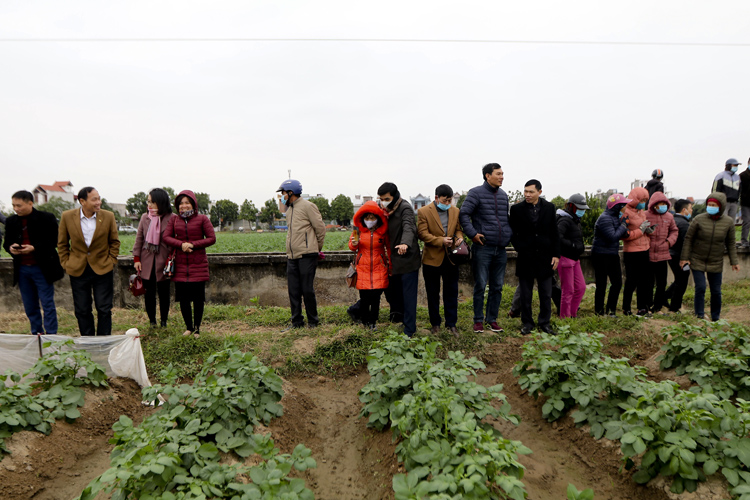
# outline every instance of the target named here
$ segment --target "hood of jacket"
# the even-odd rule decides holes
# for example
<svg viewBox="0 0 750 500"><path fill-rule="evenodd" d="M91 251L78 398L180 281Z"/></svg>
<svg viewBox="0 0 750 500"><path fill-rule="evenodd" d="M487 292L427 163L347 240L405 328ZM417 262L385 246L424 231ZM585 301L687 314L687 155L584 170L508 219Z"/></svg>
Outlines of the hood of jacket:
<svg viewBox="0 0 750 500"><path fill-rule="evenodd" d="M667 212L672 207L671 203L664 193L656 191L651 197L648 204L648 209L653 212L656 213L654 209L655 206L660 203L667 203Z"/></svg>
<svg viewBox="0 0 750 500"><path fill-rule="evenodd" d="M557 215L559 216L573 218L573 216L569 213L566 211L562 209L557 209L556 214Z"/></svg>
<svg viewBox="0 0 750 500"><path fill-rule="evenodd" d="M649 198L649 194L647 189L640 187L633 188L627 197L632 201L627 205L635 209L638 204L639 204L641 199L645 198Z"/></svg>
<svg viewBox="0 0 750 500"><path fill-rule="evenodd" d="M377 230L387 226L386 222L387 218L382 208L374 201L368 201L357 211L353 218L353 224L361 228L366 228L366 226L363 219L365 215L370 214L376 215L381 220L376 229Z"/></svg>
<svg viewBox="0 0 750 500"><path fill-rule="evenodd" d="M182 190L175 198L175 200L184 195L188 197L192 202L195 212L198 213L198 208L197 199L193 191L189 190ZM179 207L176 202L177 215L179 215Z"/></svg>
<svg viewBox="0 0 750 500"><path fill-rule="evenodd" d="M708 196L707 200L710 198L714 198L718 201L720 205L719 210L719 217L725 214L727 199L725 194L720 192L713 192Z"/></svg>

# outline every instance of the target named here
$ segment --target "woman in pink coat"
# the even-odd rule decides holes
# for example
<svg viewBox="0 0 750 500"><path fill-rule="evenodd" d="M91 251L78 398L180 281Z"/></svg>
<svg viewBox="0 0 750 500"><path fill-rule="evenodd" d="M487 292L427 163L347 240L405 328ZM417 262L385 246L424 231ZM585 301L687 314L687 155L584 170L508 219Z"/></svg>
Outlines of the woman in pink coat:
<svg viewBox="0 0 750 500"><path fill-rule="evenodd" d="M148 212L142 215L138 227L137 234L133 250L135 270L141 273L146 292L145 297L145 307L151 326L156 327L156 299L158 293L160 314L160 327L166 327L170 304L170 283L169 278L164 276L163 271L171 249L164 240L164 236L168 229L169 222L174 216L172 210L168 193L160 188L155 188L148 193Z"/></svg>
<svg viewBox="0 0 750 500"><path fill-rule="evenodd" d="M632 315L631 307L633 291L637 292L637 316L645 316L650 314L648 310L651 294L651 283L649 253L650 243L648 235L650 224L646 219L645 211L649 197L648 192L645 188L637 187L632 190L628 196L631 201L625 207L623 218L627 224L629 234L627 238L623 240L623 258L625 270L625 281L623 293L623 315Z"/></svg>
<svg viewBox="0 0 750 500"><path fill-rule="evenodd" d="M654 290L654 282L656 286L654 295L649 297L652 312L657 313L667 304L666 293L667 270L671 256L669 250L676 242L679 232L673 216L669 211L671 204L663 192L656 192L651 196L646 217L653 231L649 234L650 242L649 257L651 270L650 292Z"/></svg>
<svg viewBox="0 0 750 500"><path fill-rule="evenodd" d="M180 303L181 311L187 329L182 335L194 334L198 338L205 302L205 285L209 278L209 267L205 248L214 244L216 240L214 229L208 217L198 213L196 197L191 190L183 190L175 199L174 204L178 211L179 216L170 220L167 233L164 238L167 244L176 249L175 272L172 280L175 284L176 298ZM191 304L194 308L194 316L191 308Z"/></svg>

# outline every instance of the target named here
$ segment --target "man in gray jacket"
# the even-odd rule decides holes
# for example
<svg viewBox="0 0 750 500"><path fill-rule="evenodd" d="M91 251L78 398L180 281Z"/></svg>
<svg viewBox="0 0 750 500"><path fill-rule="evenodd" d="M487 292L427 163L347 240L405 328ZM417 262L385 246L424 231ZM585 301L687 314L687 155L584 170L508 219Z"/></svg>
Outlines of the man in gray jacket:
<svg viewBox="0 0 750 500"><path fill-rule="evenodd" d="M510 242L512 233L509 222L509 204L507 194L501 188L504 176L501 166L496 163L489 163L482 168L483 184L471 189L460 209L459 220L465 236L473 241L472 250L472 269L475 281L473 297L474 319L474 332L484 332L483 324L487 324L493 332L503 332L497 323L499 307L501 301L507 260L506 247ZM486 312L484 310L484 293L489 281L489 290Z"/></svg>
<svg viewBox="0 0 750 500"><path fill-rule="evenodd" d="M723 193L727 199L726 209L725 214L729 216L734 223L738 210L738 201L740 197L740 177L737 173L740 163L734 158L730 158L725 163L725 170L716 175L712 188L712 191Z"/></svg>
<svg viewBox="0 0 750 500"><path fill-rule="evenodd" d="M302 315L302 302L303 298L309 327L316 327L319 323L316 298L313 286L318 260L321 256L325 235L325 226L320 213L316 205L302 198L302 184L296 180L290 179L283 182L277 192L281 192L282 200L287 207L286 214L288 228L286 240L288 292L290 303L292 328L304 327L304 319Z"/></svg>

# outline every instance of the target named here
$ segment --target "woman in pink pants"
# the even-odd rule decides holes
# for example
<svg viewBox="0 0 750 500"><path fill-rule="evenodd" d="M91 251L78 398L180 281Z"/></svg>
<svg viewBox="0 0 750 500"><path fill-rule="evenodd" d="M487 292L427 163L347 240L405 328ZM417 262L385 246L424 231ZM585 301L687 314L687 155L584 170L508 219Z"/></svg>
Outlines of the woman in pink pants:
<svg viewBox="0 0 750 500"><path fill-rule="evenodd" d="M580 224L580 220L589 208L584 197L577 193L570 196L564 209L557 209L557 223L559 235L561 255L558 267L561 289L560 318L576 317L582 299L585 293L586 284L581 268L580 257L585 248Z"/></svg>

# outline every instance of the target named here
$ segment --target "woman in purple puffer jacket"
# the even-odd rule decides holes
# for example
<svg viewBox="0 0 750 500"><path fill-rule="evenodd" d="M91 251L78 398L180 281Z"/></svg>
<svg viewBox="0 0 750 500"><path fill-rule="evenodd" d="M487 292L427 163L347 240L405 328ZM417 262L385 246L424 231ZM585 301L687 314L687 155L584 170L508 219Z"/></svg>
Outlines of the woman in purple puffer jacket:
<svg viewBox="0 0 750 500"><path fill-rule="evenodd" d="M185 336L193 334L198 338L205 302L205 285L209 278L209 268L205 248L214 244L216 240L214 229L208 217L198 213L196 197L191 190L183 190L175 199L174 203L179 216L170 219L164 239L166 244L176 249L175 270L172 280L175 284L176 300L180 302L181 311L186 327Z"/></svg>

